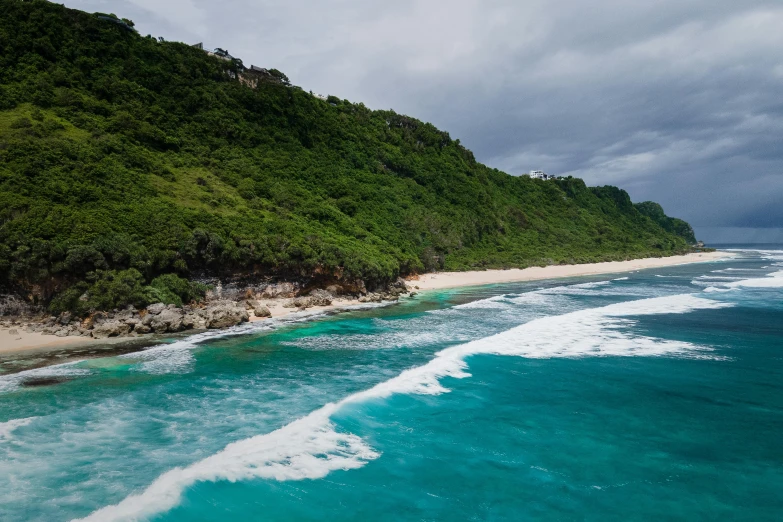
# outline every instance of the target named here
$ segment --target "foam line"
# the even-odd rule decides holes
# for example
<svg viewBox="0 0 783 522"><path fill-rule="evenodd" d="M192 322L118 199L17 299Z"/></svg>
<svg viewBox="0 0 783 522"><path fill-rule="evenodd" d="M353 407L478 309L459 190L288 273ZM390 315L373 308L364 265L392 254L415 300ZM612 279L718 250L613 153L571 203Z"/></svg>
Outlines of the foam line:
<svg viewBox="0 0 783 522"><path fill-rule="evenodd" d="M90 375L92 372L87 369L73 367L83 361L77 360L55 365L33 369L11 374L0 376L0 393L10 392L16 390L25 380L32 379L54 377L61 377L65 378L70 377Z"/></svg>
<svg viewBox="0 0 783 522"><path fill-rule="evenodd" d="M704 291L709 293L716 292L726 292L741 288L783 288L783 271L777 271L760 278L742 279L736 280L729 282L720 282L712 281L708 284L718 286L708 286ZM695 284L699 283L695 281L691 282Z"/></svg>
<svg viewBox="0 0 783 522"><path fill-rule="evenodd" d="M0 442L8 441L8 440L12 439L12 434L17 428L28 425L37 417L30 417L28 418L14 419L4 422L0 423Z"/></svg>
<svg viewBox="0 0 783 522"><path fill-rule="evenodd" d="M732 282L725 285L730 288L744 287L759 288L783 288L783 271L778 271L769 274L765 277L761 278L748 279Z"/></svg>
<svg viewBox="0 0 783 522"><path fill-rule="evenodd" d="M677 295L628 302L537 319L502 333L442 350L426 364L406 370L397 376L366 390L349 396L337 403L331 403L275 431L229 444L224 450L185 468L176 468L163 474L142 492L127 497L118 504L101 508L81 521L123 521L144 519L177 506L185 489L200 481L264 479L283 481L322 478L332 471L356 469L381 456L357 435L336 432L329 417L346 405L381 399L397 394L415 394L436 395L450 391L440 382L443 377L468 378L466 358L478 354L510 355L534 358L556 357L697 355L709 349L684 342L659 339L631 334L626 329L635 323L630 317L659 314L680 314L699 309L718 309L734 305L689 295Z"/></svg>
<svg viewBox="0 0 783 522"><path fill-rule="evenodd" d="M254 479L268 479L281 481L323 478L331 471L355 469L380 456L358 436L335 432L329 418L339 407L333 403L327 405L273 432L246 439L230 444L220 452L185 468L175 468L163 474L141 493L127 497L121 503L103 508L80 520L99 521L139 520L167 511L180 503L183 490L196 482L224 480L233 482Z"/></svg>

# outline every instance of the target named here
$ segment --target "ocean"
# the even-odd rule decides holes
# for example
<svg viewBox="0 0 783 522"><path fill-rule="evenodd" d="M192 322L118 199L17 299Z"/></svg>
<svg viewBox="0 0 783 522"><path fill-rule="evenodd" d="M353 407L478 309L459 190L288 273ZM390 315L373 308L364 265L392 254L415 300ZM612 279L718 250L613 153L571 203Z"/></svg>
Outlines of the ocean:
<svg viewBox="0 0 783 522"><path fill-rule="evenodd" d="M287 521L585 520L781 520L783 516L783 246L743 247L733 259L604 276L485 286L423 293L392 306L367 306L337 315L298 314L291 318L174 339L138 353L115 354L0 375L0 521L121 520L189 521L242 520Z"/></svg>

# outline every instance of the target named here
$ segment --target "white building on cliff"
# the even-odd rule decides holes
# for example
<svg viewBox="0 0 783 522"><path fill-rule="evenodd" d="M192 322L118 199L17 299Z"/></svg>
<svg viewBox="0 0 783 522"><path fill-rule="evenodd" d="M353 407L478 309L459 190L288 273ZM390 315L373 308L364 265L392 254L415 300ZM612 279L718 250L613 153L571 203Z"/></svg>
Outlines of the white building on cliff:
<svg viewBox="0 0 783 522"><path fill-rule="evenodd" d="M549 180L558 178L556 177L558 176L552 175L546 174L546 173L540 170L532 170L528 175L530 178L535 179Z"/></svg>

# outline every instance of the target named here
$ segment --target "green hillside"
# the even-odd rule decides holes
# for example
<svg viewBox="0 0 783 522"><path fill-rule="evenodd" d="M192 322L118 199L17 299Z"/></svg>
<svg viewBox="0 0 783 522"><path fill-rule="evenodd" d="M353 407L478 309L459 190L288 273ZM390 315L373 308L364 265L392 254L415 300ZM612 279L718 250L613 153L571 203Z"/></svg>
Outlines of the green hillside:
<svg viewBox="0 0 783 522"><path fill-rule="evenodd" d="M412 118L331 97L326 102L290 84L281 72L253 75L238 60L226 61L184 44L141 36L127 25L43 1L0 0L0 211L0 286L46 304L57 295L56 307L74 308L80 295L96 308L175 295L187 300L194 289L181 279L242 274L296 278L357 280L378 284L404 274L438 269L453 270L599 261L683 253L693 237L632 205L627 193L614 187L589 188L579 179L544 181L511 176L476 162L472 153L445 132Z"/></svg>
<svg viewBox="0 0 783 522"><path fill-rule="evenodd" d="M635 204L636 209L642 214L650 218L661 226L665 230L675 234L685 239L690 244L696 243L695 234L690 224L680 219L666 216L663 209L660 204L650 201Z"/></svg>

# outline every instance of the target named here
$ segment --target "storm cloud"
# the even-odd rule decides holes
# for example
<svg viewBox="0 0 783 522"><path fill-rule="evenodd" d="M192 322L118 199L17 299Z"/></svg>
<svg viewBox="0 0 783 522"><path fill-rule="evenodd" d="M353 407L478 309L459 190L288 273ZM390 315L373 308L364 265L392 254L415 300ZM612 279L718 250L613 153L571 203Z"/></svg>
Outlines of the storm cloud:
<svg viewBox="0 0 783 522"><path fill-rule="evenodd" d="M306 90L339 96L377 109L388 108L434 123L473 150L480 161L514 175L536 169L582 177L591 185L614 184L626 189L635 201L651 199L662 203L668 214L688 219L707 240L783 241L783 53L783 6L779 1L671 0L632 3L625 0L561 1L465 0L339 0L328 2L297 0L116 0L68 0L66 6L85 10L112 12L134 20L140 33L227 49L248 64L278 68Z"/></svg>

